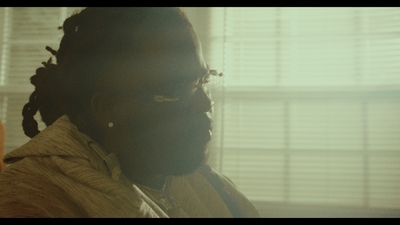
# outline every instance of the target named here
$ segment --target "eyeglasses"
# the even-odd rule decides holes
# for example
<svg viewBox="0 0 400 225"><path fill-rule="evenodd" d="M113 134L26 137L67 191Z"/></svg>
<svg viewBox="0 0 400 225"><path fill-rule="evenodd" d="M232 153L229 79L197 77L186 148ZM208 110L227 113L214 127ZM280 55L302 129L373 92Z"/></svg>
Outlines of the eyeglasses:
<svg viewBox="0 0 400 225"><path fill-rule="evenodd" d="M200 79L196 81L196 83L192 85L183 85L177 89L173 95L169 97L165 95L155 94L150 93L146 91L129 91L117 90L103 89L99 89L100 92L104 92L114 94L126 96L148 101L154 101L158 103L166 103L177 102L181 100L189 98L197 89L202 87L206 84L210 82L211 76L219 77L223 77L225 75L222 73L220 73L216 70L209 70L209 73Z"/></svg>

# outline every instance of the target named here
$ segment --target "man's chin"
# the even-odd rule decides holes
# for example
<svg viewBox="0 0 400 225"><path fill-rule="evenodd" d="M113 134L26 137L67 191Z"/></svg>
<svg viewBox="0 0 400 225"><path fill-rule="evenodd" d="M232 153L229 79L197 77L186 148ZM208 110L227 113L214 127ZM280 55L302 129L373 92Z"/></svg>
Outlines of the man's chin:
<svg viewBox="0 0 400 225"><path fill-rule="evenodd" d="M125 161L125 165L148 174L170 175L177 176L186 175L194 172L200 167L205 164L208 159L209 138L205 135L205 133L209 135L209 132L201 132L197 130L184 132L182 131L168 133L167 126L163 126L156 129L150 129L140 133L132 134L133 139L126 145L129 146L120 158Z"/></svg>
<svg viewBox="0 0 400 225"><path fill-rule="evenodd" d="M147 168L152 171L150 173L157 174L166 175L179 176L186 175L190 174L194 172L200 167L206 163L208 159L208 151L204 150L203 151L197 150L199 151L193 151L188 154L175 155L176 157L170 155L163 158L159 158L153 161L153 165Z"/></svg>
<svg viewBox="0 0 400 225"><path fill-rule="evenodd" d="M162 170L162 174L165 175L179 176L188 175L193 173L199 168L205 164L208 158L208 155L203 155L200 160L196 159L196 161L191 160L183 161L176 163L172 164L168 167L167 165L164 169L160 169L160 173Z"/></svg>

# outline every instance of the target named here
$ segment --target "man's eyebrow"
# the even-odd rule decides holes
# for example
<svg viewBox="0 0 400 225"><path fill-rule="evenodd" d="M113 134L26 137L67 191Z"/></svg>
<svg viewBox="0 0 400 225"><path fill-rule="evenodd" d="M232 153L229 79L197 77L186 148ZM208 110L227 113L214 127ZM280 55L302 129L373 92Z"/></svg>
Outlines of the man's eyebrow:
<svg viewBox="0 0 400 225"><path fill-rule="evenodd" d="M210 72L211 71L209 66L210 65L206 64L207 68L206 70L207 70L206 74L207 72L207 76Z"/></svg>
<svg viewBox="0 0 400 225"><path fill-rule="evenodd" d="M180 83L185 82L190 83L202 78L210 73L210 70L208 64L206 64L207 66L207 68L204 67L199 70L198 69L196 73L184 74L176 74L175 76L168 78L167 78L162 82L171 83Z"/></svg>
<svg viewBox="0 0 400 225"><path fill-rule="evenodd" d="M208 64L206 64L206 68L203 67L202 70L201 74L198 75L198 78L201 78L207 75L209 75L210 71L210 68Z"/></svg>
<svg viewBox="0 0 400 225"><path fill-rule="evenodd" d="M185 81L186 80L195 81L202 78L206 76L210 73L210 70L208 65L207 63L207 68L203 67L191 76L186 75L178 76L177 75L178 80L180 76L181 78L181 79Z"/></svg>

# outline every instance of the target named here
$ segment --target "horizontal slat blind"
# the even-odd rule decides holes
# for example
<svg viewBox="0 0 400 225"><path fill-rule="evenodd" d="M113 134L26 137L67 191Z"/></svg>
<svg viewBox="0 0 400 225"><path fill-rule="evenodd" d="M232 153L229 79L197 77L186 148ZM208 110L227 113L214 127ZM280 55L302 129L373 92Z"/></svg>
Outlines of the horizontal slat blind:
<svg viewBox="0 0 400 225"><path fill-rule="evenodd" d="M400 8L238 8L211 8L210 13L208 58L211 67L222 68L226 75L222 86L213 94L216 103L214 138L212 142L212 162L214 166L231 178L252 201L273 201L297 204L333 205L377 208L400 209L400 103L400 37Z"/></svg>
<svg viewBox="0 0 400 225"><path fill-rule="evenodd" d="M231 65L225 68L225 72L230 75L225 78L225 85L230 86L242 85L261 86L323 86L398 85L400 80L396 75L400 69L399 65L392 63L400 60L400 41L398 37L400 19L398 13L399 8L229 8L225 11L221 9L214 9L212 24L217 20L215 28L211 28L211 38L214 43L211 52L211 58L215 58L219 55L224 57L225 63ZM221 21L225 22L225 27L221 28ZM225 49L223 54L221 48ZM222 31L226 35L221 35Z"/></svg>

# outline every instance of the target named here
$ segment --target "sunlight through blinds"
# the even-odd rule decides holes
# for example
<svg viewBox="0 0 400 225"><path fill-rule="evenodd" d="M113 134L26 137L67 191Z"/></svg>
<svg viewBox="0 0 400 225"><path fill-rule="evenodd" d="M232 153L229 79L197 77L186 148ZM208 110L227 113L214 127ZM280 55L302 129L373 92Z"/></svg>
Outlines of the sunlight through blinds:
<svg viewBox="0 0 400 225"><path fill-rule="evenodd" d="M210 66L223 69L225 76L222 87L213 94L216 101L214 139L212 143L212 164L233 180L249 199L257 201L381 208L400 209L400 17L400 8L244 8L211 8L210 12L208 57Z"/></svg>

